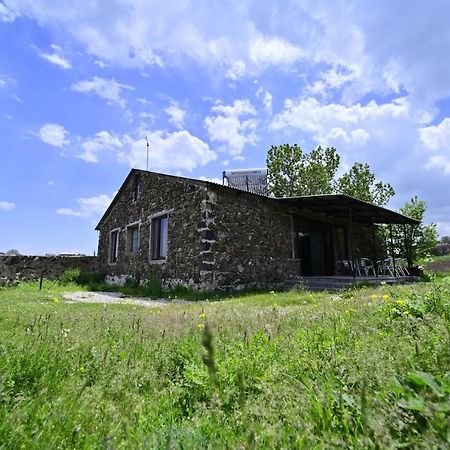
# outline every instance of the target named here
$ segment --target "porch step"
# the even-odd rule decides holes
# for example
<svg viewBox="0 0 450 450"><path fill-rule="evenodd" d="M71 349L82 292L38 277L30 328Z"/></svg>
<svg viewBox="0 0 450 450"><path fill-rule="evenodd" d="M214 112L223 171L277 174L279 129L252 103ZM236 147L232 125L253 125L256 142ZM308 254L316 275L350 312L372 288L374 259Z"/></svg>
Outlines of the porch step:
<svg viewBox="0 0 450 450"><path fill-rule="evenodd" d="M420 281L420 277L387 277L383 276L377 277L357 277L355 278L347 276L321 276L316 277L298 277L289 279L285 283L286 289L304 289L312 291L334 291L351 288L352 286L365 285L372 285L374 286L386 283L387 284L403 284Z"/></svg>

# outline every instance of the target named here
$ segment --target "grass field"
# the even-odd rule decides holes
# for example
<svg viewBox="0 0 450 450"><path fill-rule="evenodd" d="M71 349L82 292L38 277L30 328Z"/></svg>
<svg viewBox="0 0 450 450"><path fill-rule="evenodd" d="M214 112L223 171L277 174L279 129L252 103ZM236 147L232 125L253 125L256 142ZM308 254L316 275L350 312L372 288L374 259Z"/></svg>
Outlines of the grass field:
<svg viewBox="0 0 450 450"><path fill-rule="evenodd" d="M70 290L75 287L46 283L40 292L35 284L0 290L0 448L109 448L323 448L340 447L363 448L444 448L450 446L450 277L441 276L437 281L404 287L354 290L337 294L296 292L249 295L218 301L166 306L160 309L113 305L66 304L61 299L61 289Z"/></svg>

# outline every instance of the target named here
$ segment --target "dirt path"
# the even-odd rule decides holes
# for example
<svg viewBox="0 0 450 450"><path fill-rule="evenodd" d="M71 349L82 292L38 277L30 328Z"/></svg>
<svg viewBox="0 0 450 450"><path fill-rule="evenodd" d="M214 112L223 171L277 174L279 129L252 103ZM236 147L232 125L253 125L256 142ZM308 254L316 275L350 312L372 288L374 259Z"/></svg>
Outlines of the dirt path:
<svg viewBox="0 0 450 450"><path fill-rule="evenodd" d="M153 308L166 306L169 304L178 304L189 303L184 300L177 300L157 299L145 298L129 297L117 292L95 292L83 291L81 292L67 292L62 294L62 296L67 303L90 303L113 304L120 304L135 305Z"/></svg>

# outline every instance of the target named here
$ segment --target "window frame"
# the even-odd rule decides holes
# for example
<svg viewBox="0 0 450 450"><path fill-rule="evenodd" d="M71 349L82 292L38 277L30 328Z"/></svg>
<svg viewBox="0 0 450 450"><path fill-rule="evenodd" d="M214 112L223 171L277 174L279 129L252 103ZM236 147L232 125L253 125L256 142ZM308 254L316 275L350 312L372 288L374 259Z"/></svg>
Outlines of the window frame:
<svg viewBox="0 0 450 450"><path fill-rule="evenodd" d="M108 263L111 264L115 264L118 262L119 256L120 234L121 230L120 228L117 228L110 230L109 235L108 256ZM112 238L114 234L116 236L115 255L113 255L113 242Z"/></svg>
<svg viewBox="0 0 450 450"><path fill-rule="evenodd" d="M136 221L136 222L131 223L126 226L126 253L130 255L135 255L139 253L140 249L140 221ZM132 234L134 229L137 229L137 246L136 250L133 250L133 236Z"/></svg>
<svg viewBox="0 0 450 450"><path fill-rule="evenodd" d="M170 215L173 211L173 209L165 210L153 215L149 216L149 262L154 264L163 263L168 260L169 252L169 225ZM165 256L161 255L161 221L165 218L167 221L165 237L165 245L166 249ZM156 253L155 250L155 224L158 223L158 231L157 229L158 237L158 245Z"/></svg>

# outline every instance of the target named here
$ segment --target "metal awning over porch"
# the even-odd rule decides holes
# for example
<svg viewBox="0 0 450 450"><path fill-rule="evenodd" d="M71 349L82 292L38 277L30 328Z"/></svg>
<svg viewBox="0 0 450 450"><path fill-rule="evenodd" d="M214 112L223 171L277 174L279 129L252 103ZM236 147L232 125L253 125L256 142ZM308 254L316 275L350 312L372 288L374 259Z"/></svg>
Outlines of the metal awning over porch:
<svg viewBox="0 0 450 450"><path fill-rule="evenodd" d="M342 194L327 194L325 195L303 196L299 197L283 198L275 199L281 203L290 206L308 210L314 213L321 213L341 219L348 219L350 210L352 221L367 224L420 224L420 221L391 210L371 204L367 202Z"/></svg>

